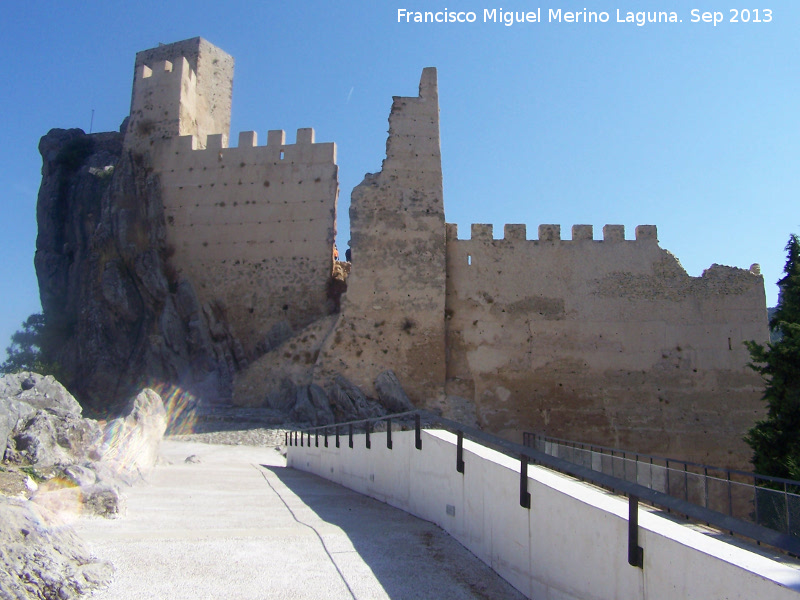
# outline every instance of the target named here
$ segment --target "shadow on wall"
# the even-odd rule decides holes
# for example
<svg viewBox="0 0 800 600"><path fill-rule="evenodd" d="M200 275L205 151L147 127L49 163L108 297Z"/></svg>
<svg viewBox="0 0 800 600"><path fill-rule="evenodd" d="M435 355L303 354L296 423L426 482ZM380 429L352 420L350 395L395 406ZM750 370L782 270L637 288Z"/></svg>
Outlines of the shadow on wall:
<svg viewBox="0 0 800 600"><path fill-rule="evenodd" d="M436 525L311 474L288 468L260 465L272 473L313 512L324 521L338 527L347 535L354 549L372 572L388 596L394 600L406 598L469 599L501 598L513 600L526 598L465 548ZM349 560L340 560L342 548L333 548L323 532L317 531L348 587L352 588L348 575ZM289 498L282 498L296 521L307 525L302 514Z"/></svg>

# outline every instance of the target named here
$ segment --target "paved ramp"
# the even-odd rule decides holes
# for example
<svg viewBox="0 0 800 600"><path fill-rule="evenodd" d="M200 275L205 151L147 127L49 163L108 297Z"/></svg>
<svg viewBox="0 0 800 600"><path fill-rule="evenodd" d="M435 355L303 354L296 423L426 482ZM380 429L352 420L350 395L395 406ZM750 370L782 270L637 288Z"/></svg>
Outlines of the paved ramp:
<svg viewBox="0 0 800 600"><path fill-rule="evenodd" d="M271 448L244 446L219 446L187 442L165 441L162 453L171 464L157 467L147 483L128 489L128 516L117 520L84 519L76 527L99 557L113 561L117 569L116 580L109 589L92 597L102 600L123 599L352 599L515 599L523 597L483 563L435 525L307 473L285 468L285 459ZM199 464L185 463L189 455L199 456Z"/></svg>

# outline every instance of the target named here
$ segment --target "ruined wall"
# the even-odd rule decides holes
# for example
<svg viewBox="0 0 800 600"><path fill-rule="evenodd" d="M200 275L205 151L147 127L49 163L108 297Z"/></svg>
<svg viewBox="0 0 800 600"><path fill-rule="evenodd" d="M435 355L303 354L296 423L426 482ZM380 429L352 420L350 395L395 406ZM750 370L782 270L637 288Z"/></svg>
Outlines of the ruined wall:
<svg viewBox="0 0 800 600"><path fill-rule="evenodd" d="M390 114L386 156L380 173L368 175L353 191L350 212L352 268L339 322L320 356L317 378L321 383L333 373L340 372L368 393L374 394L374 378L383 370L393 368L413 401L420 405L434 406L443 395L445 374L444 352L445 238L439 127L438 87L435 68L425 68L422 73L418 97L395 97Z"/></svg>
<svg viewBox="0 0 800 600"><path fill-rule="evenodd" d="M746 367L749 358L743 340L765 341L767 334L763 280L755 265L751 271L715 265L698 278L689 277L674 256L659 247L654 226L637 226L636 240L625 240L623 226L605 226L603 240L594 240L591 226L573 226L572 240L561 240L559 225L539 226L539 240L527 240L525 225L505 225L504 239L493 239L492 225L472 225L471 239L457 240L457 226L448 224L447 333L448 348L447 392L475 400L480 424L494 431L533 430L556 436L706 462L745 467L750 454L740 439L761 412L761 380Z"/></svg>
<svg viewBox="0 0 800 600"><path fill-rule="evenodd" d="M208 136L205 149L196 150L197 139L191 136L176 138L170 150L164 154L156 169L161 179L168 243L173 254L170 260L180 274L192 280L204 301L215 301L223 307L231 328L250 355L269 331L279 323L286 322L295 330L330 312L326 287L331 273L338 188L335 143L315 144L313 129L299 129L296 144L286 144L284 131L270 131L266 146L257 146L256 132L244 132L239 135L239 147L231 148L225 146L221 135Z"/></svg>

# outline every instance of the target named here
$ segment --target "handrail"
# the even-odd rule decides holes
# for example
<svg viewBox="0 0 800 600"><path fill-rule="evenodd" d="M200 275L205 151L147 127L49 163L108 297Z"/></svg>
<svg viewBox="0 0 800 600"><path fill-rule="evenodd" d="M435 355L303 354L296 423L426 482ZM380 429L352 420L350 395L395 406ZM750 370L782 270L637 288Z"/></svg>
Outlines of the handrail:
<svg viewBox="0 0 800 600"><path fill-rule="evenodd" d="M417 448L421 449L420 437L421 421L424 416L428 427L434 425L461 434L471 440L476 441L521 461L521 471L528 461L560 472L624 495L644 501L656 507L684 515L688 518L783 550L800 557L800 538L773 530L758 524L746 521L691 503L639 484L606 474L526 446L503 439L470 426L464 425L422 409L384 416L287 431L286 442L287 446L301 445L296 442L298 433L302 444L307 433L310 446L312 432L326 432L334 430L338 433L340 427L348 425L351 443L353 426L414 416L417 436Z"/></svg>
<svg viewBox="0 0 800 600"><path fill-rule="evenodd" d="M701 470L706 469L729 474L735 474L747 479L756 479L789 485L800 490L800 481L765 475L752 472L715 466L699 463L626 450L589 443L549 436L534 432L523 432L524 439L531 435L548 442L553 442L571 447L580 446L582 450L586 450L587 445L589 450L599 450L604 453L611 453L612 457L616 453L621 453L625 456L631 456L690 466Z"/></svg>

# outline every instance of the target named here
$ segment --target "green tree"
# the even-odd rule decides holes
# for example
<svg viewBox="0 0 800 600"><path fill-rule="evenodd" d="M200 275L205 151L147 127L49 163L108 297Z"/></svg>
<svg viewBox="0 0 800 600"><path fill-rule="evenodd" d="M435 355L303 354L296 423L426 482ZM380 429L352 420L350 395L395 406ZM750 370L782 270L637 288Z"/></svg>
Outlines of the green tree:
<svg viewBox="0 0 800 600"><path fill-rule="evenodd" d="M780 291L778 305L770 321L770 328L780 334L780 339L765 346L752 341L746 343L751 355L751 367L764 378L766 386L763 399L767 402L767 417L759 422L746 434L745 441L753 450L753 464L756 472L765 475L800 480L800 240L793 233L786 247L787 261L784 270L785 275L778 283Z"/></svg>
<svg viewBox="0 0 800 600"><path fill-rule="evenodd" d="M47 358L48 336L46 324L43 314L36 313L29 316L22 324L22 329L15 332L11 337L11 344L6 348L7 358L0 366L0 373L14 373L22 371L32 371L44 374L57 375L58 368L56 364Z"/></svg>

